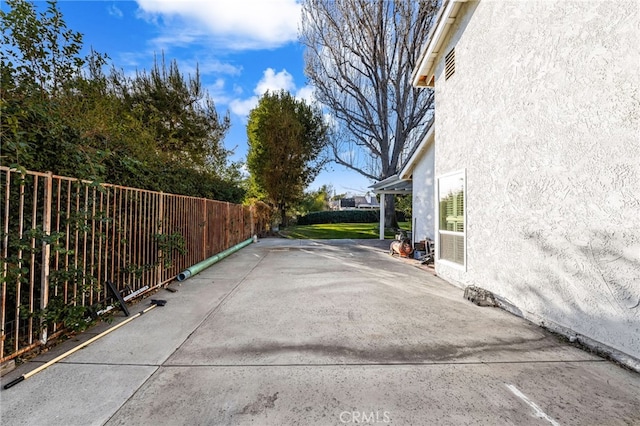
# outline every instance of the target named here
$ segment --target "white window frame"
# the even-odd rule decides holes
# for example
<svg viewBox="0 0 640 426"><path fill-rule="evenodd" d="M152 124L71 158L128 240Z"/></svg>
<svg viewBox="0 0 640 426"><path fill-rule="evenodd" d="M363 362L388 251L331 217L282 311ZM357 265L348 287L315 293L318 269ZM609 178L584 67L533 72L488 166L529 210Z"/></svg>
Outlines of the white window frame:
<svg viewBox="0 0 640 426"><path fill-rule="evenodd" d="M466 169L462 169L440 175L436 179L436 198L435 202L436 224L436 248L435 253L436 261L452 268L467 272L467 220L468 216L467 211L467 176ZM463 178L463 203L464 209L463 228L463 232L459 232L444 230L440 230L440 180L443 179L448 178L459 175ZM440 235L462 235L463 239L463 259L464 264L460 264L440 257Z"/></svg>

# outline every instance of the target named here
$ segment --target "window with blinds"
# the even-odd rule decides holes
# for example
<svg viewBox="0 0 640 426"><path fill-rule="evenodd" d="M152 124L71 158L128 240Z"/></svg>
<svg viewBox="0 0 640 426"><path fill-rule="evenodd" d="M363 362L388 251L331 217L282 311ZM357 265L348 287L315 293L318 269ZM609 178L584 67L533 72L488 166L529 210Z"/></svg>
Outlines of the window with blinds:
<svg viewBox="0 0 640 426"><path fill-rule="evenodd" d="M465 243L466 239L465 230L465 202L466 182L465 171L460 171L440 177L438 181L439 217L439 227L438 231L439 235L439 259L448 261L465 266Z"/></svg>

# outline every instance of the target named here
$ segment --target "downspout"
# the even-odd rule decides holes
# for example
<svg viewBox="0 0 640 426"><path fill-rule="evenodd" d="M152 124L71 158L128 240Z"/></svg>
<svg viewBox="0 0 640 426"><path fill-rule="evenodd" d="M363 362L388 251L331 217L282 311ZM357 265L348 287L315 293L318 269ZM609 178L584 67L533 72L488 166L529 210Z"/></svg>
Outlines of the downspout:
<svg viewBox="0 0 640 426"><path fill-rule="evenodd" d="M250 238L234 246L196 264L188 268L179 274L177 276L177 280L181 282L192 276L197 274L203 270L216 263L226 257L245 247L253 242L255 238Z"/></svg>

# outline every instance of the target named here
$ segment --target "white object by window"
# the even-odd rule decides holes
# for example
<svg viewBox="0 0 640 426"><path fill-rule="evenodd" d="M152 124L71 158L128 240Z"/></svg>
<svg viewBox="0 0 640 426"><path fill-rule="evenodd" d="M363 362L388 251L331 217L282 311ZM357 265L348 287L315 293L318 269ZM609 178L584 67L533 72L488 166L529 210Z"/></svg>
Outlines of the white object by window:
<svg viewBox="0 0 640 426"><path fill-rule="evenodd" d="M462 267L466 266L466 174L464 170L444 175L438 178L438 215L439 219L438 226L438 259L453 263Z"/></svg>

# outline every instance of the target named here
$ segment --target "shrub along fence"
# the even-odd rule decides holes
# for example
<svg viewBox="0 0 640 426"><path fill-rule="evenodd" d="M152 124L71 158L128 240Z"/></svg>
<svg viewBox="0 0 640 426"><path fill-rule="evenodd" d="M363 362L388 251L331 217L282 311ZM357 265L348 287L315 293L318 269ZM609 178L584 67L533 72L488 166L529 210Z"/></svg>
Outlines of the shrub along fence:
<svg viewBox="0 0 640 426"><path fill-rule="evenodd" d="M297 223L299 225L309 225L335 223L372 223L379 222L380 211L376 209L377 210L351 210L329 211L312 212L298 218ZM399 222L405 221L405 216L403 212L397 211L396 213L396 217Z"/></svg>
<svg viewBox="0 0 640 426"><path fill-rule="evenodd" d="M110 281L124 295L142 295L172 281L180 271L249 238L266 225L255 222L251 207L200 198L177 195L107 184L101 184L39 172L23 171L0 167L1 277L0 322L2 326L0 344L0 363L12 359L43 344L66 329L80 329L87 325L86 319L114 302L105 282Z"/></svg>

